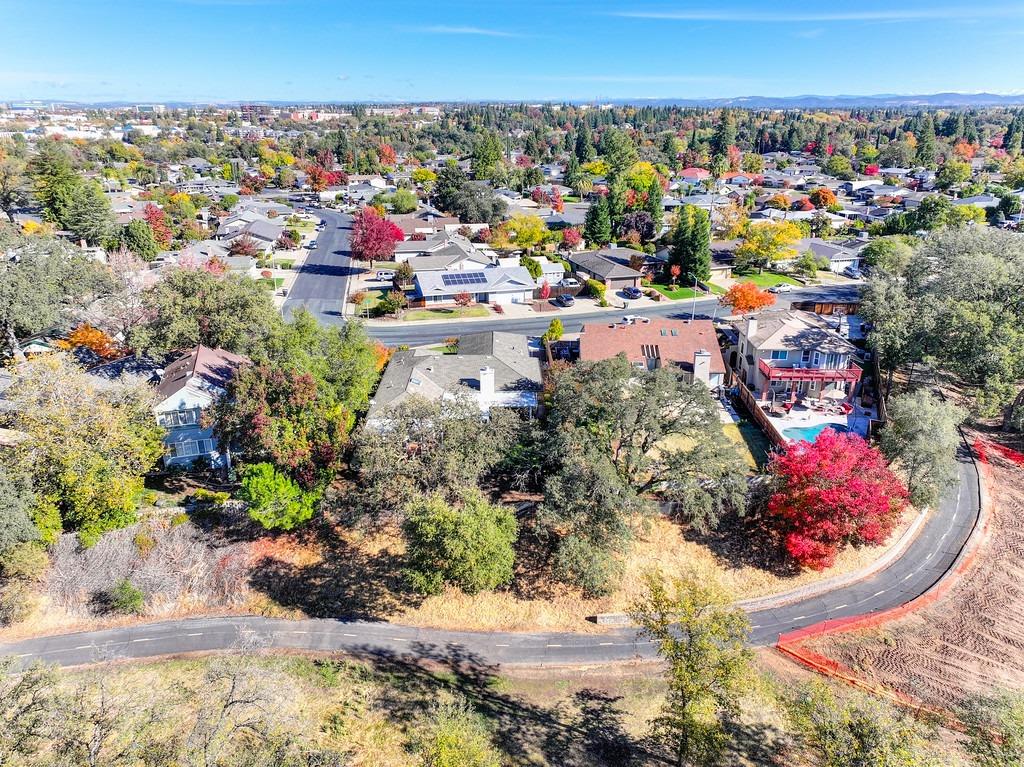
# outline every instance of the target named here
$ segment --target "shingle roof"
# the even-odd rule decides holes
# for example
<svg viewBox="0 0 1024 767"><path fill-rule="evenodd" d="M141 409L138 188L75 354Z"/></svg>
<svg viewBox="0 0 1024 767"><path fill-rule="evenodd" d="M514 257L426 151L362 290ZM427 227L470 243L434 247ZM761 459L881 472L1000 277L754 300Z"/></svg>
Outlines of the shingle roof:
<svg viewBox="0 0 1024 767"><path fill-rule="evenodd" d="M636 255L647 257L644 253L627 248L608 248L600 250L570 255L569 259L570 263L587 272L603 279L636 278L642 276L640 272L626 265L631 256Z"/></svg>
<svg viewBox="0 0 1024 767"><path fill-rule="evenodd" d="M156 388L158 394L163 400L171 397L194 383L197 388L205 390L224 390L235 370L244 365L251 364L248 358L222 350L199 345L174 361L166 368L160 382Z"/></svg>
<svg viewBox="0 0 1024 767"><path fill-rule="evenodd" d="M691 372L695 352L702 349L708 351L711 356L710 372L723 374L727 371L720 351L714 324L709 320L667 320L651 319L647 322L639 321L629 324L586 324L580 338L580 360L585 361L594 361L612 358L621 353L632 363L642 363L652 356L660 358L664 364L674 363Z"/></svg>

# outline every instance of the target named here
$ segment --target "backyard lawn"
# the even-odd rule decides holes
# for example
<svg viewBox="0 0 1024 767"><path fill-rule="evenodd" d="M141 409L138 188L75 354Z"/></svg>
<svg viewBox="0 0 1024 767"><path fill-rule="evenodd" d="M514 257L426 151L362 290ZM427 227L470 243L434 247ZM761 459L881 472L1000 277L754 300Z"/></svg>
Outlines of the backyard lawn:
<svg viewBox="0 0 1024 767"><path fill-rule="evenodd" d="M472 306L468 307L421 309L412 310L405 313L402 318L407 321L448 320L462 319L476 317L486 317L490 315L490 309L484 306Z"/></svg>
<svg viewBox="0 0 1024 767"><path fill-rule="evenodd" d="M741 420L740 422L724 424L723 430L728 438L737 445L738 450L748 465L755 470L762 468L767 463L772 445L759 427L751 421Z"/></svg>
<svg viewBox="0 0 1024 767"><path fill-rule="evenodd" d="M786 275L768 271L761 273L735 274L735 279L739 282L751 282L761 288L768 288L780 283L785 283L797 286L801 285L798 281Z"/></svg>

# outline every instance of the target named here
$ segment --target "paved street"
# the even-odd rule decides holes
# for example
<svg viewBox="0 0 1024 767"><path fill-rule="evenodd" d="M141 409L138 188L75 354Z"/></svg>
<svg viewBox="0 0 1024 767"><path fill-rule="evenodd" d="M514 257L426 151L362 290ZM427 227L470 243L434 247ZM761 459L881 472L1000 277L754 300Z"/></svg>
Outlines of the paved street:
<svg viewBox="0 0 1024 767"><path fill-rule="evenodd" d="M342 309L347 281L353 270L350 254L350 237L352 217L332 210L313 210L327 224L317 239L317 248L309 252L282 308L282 313L286 320L296 308L305 307L325 323L343 322Z"/></svg>
<svg viewBox="0 0 1024 767"><path fill-rule="evenodd" d="M37 638L0 646L0 655L16 655L24 665L38 659L69 666L116 660L229 649L241 645L317 651L346 651L379 654L409 654L426 659L458 658L483 664L597 664L654 657L654 645L638 639L633 629L623 628L605 634L455 632L376 622L320 619L295 621L250 617L226 617L162 622L108 630ZM928 591L955 562L978 517L980 503L977 471L965 444L960 453L960 482L933 513L904 554L886 569L861 582L783 606L750 613L753 645L771 645L781 633L827 620L889 609Z"/></svg>

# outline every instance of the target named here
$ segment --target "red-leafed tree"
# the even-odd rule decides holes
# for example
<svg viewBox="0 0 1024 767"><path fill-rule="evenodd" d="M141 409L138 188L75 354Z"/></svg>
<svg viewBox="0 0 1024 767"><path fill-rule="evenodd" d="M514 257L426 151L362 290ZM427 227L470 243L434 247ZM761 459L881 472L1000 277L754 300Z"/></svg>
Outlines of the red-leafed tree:
<svg viewBox="0 0 1024 767"><path fill-rule="evenodd" d="M574 249L580 245L583 239L582 234L579 229L572 227L563 230L563 243L567 249Z"/></svg>
<svg viewBox="0 0 1024 767"><path fill-rule="evenodd" d="M551 288L549 282L546 280L544 280L539 290L539 299L545 300L549 298L551 293Z"/></svg>
<svg viewBox="0 0 1024 767"><path fill-rule="evenodd" d="M869 164L864 167L862 171L864 175L869 176L878 176L880 172L880 166L877 164Z"/></svg>
<svg viewBox="0 0 1024 767"><path fill-rule="evenodd" d="M380 164L387 167L394 166L397 160L395 151L392 146L386 143L382 142L378 147L377 151Z"/></svg>
<svg viewBox="0 0 1024 767"><path fill-rule="evenodd" d="M545 205L550 205L552 200L551 196L540 187L538 186L531 191L531 198L534 203Z"/></svg>
<svg viewBox="0 0 1024 767"><path fill-rule="evenodd" d="M364 261L381 260L388 260L393 257L396 243L404 240L404 234L398 226L380 216L374 208L366 207L355 215L352 228L351 243L353 257Z"/></svg>
<svg viewBox="0 0 1024 767"><path fill-rule="evenodd" d="M150 203L145 206L143 210L143 215L146 222L152 231L155 239L162 248L166 248L170 243L173 237L173 233L170 226L167 221L167 217L164 211L156 205Z"/></svg>
<svg viewBox="0 0 1024 767"><path fill-rule="evenodd" d="M455 302L458 306L465 307L473 303L473 298L471 294L465 291L463 291L458 293L453 297Z"/></svg>
<svg viewBox="0 0 1024 767"><path fill-rule="evenodd" d="M841 548L848 544L882 545L894 528L907 504L908 491L889 468L882 454L858 435L825 429L813 443L799 442L773 458L767 469L775 484L768 502L768 520L781 536L786 552L801 566L821 570L831 566Z"/></svg>
<svg viewBox="0 0 1024 767"><path fill-rule="evenodd" d="M255 240L249 234L245 234L232 240L229 246L229 253L233 256L243 256L255 257L259 254L261 249Z"/></svg>
<svg viewBox="0 0 1024 767"><path fill-rule="evenodd" d="M772 305L776 302L774 295L765 290L760 289L755 283L749 282L735 283L721 299L722 303L731 307L735 313L740 314L757 311Z"/></svg>
<svg viewBox="0 0 1024 767"><path fill-rule="evenodd" d="M306 183L311 191L319 192L324 190L329 186L328 172L318 165L310 165L306 167Z"/></svg>
<svg viewBox="0 0 1024 767"><path fill-rule="evenodd" d="M551 195L551 205L554 211L560 213L564 211L564 201L560 192L556 186Z"/></svg>

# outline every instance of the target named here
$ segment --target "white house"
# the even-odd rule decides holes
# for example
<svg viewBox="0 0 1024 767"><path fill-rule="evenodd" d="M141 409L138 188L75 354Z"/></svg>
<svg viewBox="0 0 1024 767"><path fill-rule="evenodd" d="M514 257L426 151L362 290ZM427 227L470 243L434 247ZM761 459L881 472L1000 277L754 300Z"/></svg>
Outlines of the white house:
<svg viewBox="0 0 1024 767"><path fill-rule="evenodd" d="M164 442L167 449L164 459L165 466L187 466L197 459L205 458L214 466L225 466L230 464L229 454L222 453L211 428L202 425L201 413L225 393L228 382L236 370L250 362L247 358L221 349L213 349L200 345L173 362L164 370L156 387L158 402L153 409L157 422L167 430Z"/></svg>

